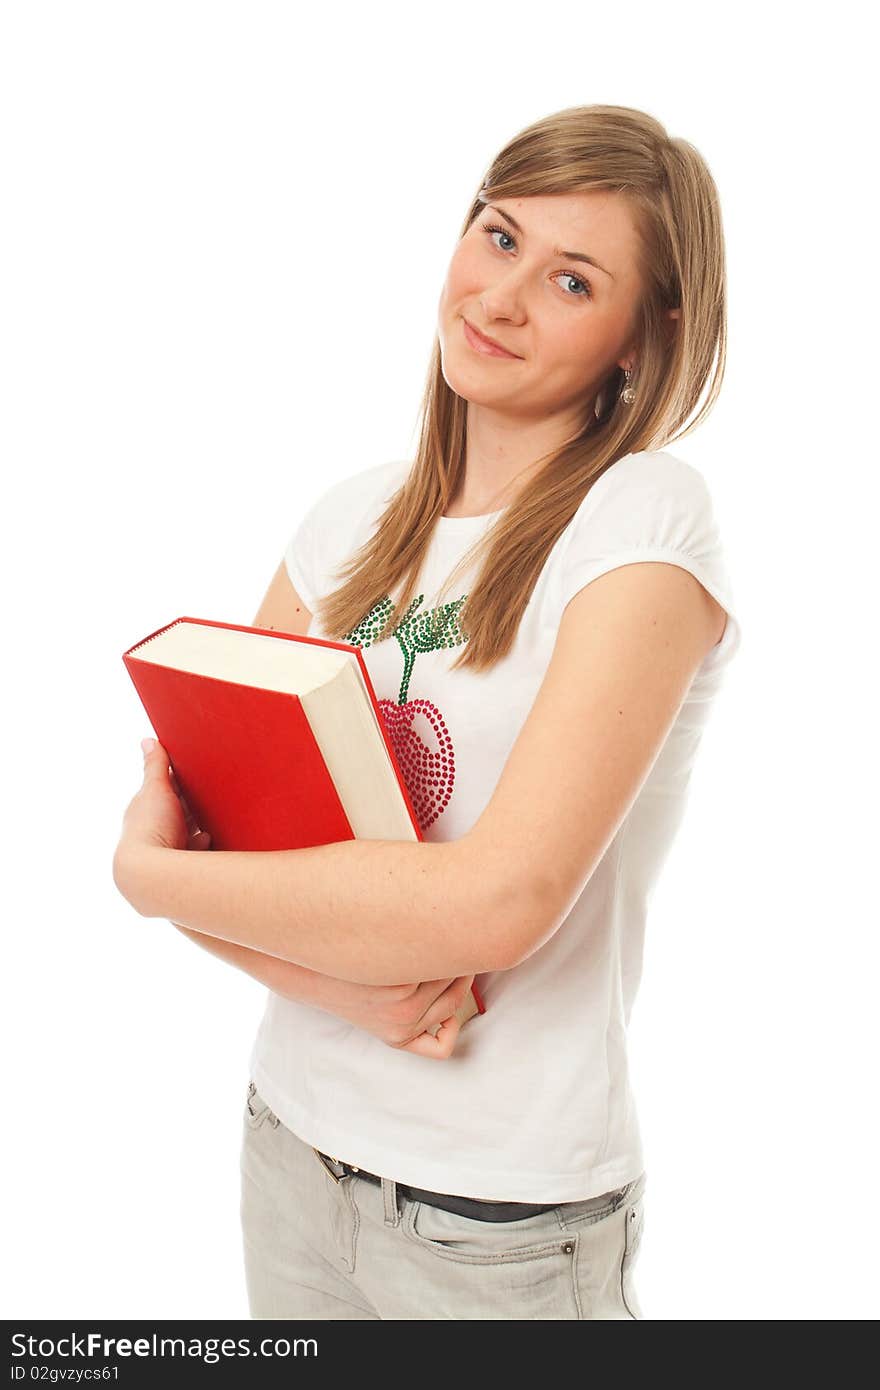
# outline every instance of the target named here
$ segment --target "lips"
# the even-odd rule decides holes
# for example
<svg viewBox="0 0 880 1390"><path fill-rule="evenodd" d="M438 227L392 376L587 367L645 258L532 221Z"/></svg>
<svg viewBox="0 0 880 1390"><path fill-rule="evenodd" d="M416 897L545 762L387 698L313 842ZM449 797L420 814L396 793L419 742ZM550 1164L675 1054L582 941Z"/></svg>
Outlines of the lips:
<svg viewBox="0 0 880 1390"><path fill-rule="evenodd" d="M518 355L479 331L467 320L463 318L466 336L475 342L478 349L481 347L487 349L487 355L495 355L518 359Z"/></svg>

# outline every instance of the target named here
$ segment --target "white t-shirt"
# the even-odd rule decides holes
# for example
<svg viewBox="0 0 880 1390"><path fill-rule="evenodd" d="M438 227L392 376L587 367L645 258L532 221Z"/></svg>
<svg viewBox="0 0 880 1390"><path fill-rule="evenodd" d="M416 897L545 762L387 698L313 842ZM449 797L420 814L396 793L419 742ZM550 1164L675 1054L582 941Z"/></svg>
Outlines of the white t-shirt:
<svg viewBox="0 0 880 1390"><path fill-rule="evenodd" d="M270 993L249 1063L257 1088L284 1124L312 1146L371 1172L420 1188L492 1200L563 1202L585 1199L623 1185L643 1172L644 1158L627 1063L627 1026L640 978L647 902L683 815L691 770L713 698L741 636L707 482L696 468L666 451L645 451L619 459L601 476L553 547L533 590L510 653L488 673L448 669L462 642L455 616L477 571L472 563L452 592L440 592L454 565L500 514L439 519L402 635L371 645L381 604L348 637L360 647L388 725L425 840L448 841L467 833L488 803L545 675L564 609L576 592L607 570L636 561L665 561L690 571L729 613L724 636L705 658L640 794L568 916L551 938L515 969L476 976L487 1010L464 1025L451 1058L439 1062L399 1050L320 1009ZM319 598L340 585L334 572L373 532L378 518L411 466L407 460L368 468L330 487L307 513L284 552L290 580L313 614ZM435 650L430 649L430 624L418 623L438 595L447 607ZM314 616L307 634L324 636Z"/></svg>

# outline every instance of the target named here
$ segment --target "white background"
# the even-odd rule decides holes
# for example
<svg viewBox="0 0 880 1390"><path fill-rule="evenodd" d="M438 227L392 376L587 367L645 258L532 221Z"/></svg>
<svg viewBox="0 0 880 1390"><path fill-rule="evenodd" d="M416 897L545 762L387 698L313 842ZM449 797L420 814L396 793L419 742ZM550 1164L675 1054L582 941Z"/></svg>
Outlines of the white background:
<svg viewBox="0 0 880 1390"><path fill-rule="evenodd" d="M632 1022L632 1054L650 1186L636 1285L647 1319L860 1319L876 1317L876 909L875 570L867 564L876 536L876 226L862 188L874 181L868 54L854 4L826 13L784 4L713 12L701 4L337 6L323 18L288 3L43 3L5 5L0 40L3 534L4 678L4 1315L37 1318L247 1318L238 1214L238 1157L249 1051L265 1000L263 987L195 947L163 920L140 918L113 886L110 866L124 809L143 776L139 738L151 731L120 654L137 640L183 613L249 625L301 512L333 480L411 451L441 283L465 211L495 150L528 122L569 105L603 101L640 107L701 149L721 190L729 259L731 353L723 395L708 423L673 450L705 471L725 538L745 637L705 734L687 816L651 906L643 983Z"/></svg>

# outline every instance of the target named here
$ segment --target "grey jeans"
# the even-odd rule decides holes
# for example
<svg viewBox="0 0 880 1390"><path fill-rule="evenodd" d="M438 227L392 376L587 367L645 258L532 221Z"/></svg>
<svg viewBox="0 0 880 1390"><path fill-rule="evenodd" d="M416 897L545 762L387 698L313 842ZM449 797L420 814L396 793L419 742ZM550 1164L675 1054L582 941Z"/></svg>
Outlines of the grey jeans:
<svg viewBox="0 0 880 1390"><path fill-rule="evenodd" d="M247 1294L252 1319L477 1319L642 1319L632 1277L643 1229L645 1173L623 1187L583 1201L567 1202L521 1220L497 1222L462 1216L401 1195L393 1179L382 1177L381 1186L350 1174L337 1178L309 1145L281 1123L255 1089L244 1106L241 1158L241 1214Z"/></svg>

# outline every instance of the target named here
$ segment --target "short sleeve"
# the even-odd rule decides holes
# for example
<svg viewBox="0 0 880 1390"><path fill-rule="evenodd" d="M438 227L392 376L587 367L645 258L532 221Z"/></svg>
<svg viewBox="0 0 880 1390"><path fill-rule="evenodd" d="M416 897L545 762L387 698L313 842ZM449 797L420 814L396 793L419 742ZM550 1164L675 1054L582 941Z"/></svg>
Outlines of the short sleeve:
<svg viewBox="0 0 880 1390"><path fill-rule="evenodd" d="M319 495L303 515L286 544L283 559L292 584L310 612L314 614L320 601L335 589L340 582L338 572L370 534L384 508L404 479L410 466L408 461L393 460L352 474L336 482Z"/></svg>
<svg viewBox="0 0 880 1390"><path fill-rule="evenodd" d="M311 613L315 613L318 602L316 577L317 573L317 554L316 547L317 529L322 511L326 504L326 492L306 511L287 543L284 552L283 557L288 575L297 593Z"/></svg>
<svg viewBox="0 0 880 1390"><path fill-rule="evenodd" d="M604 573L627 564L652 561L674 564L690 572L724 608L728 618L721 641L706 655L700 672L718 669L729 662L741 644L741 628L709 488L698 469L666 451L641 451L618 460L596 481L561 538L563 542L554 607L559 616L577 592Z"/></svg>

